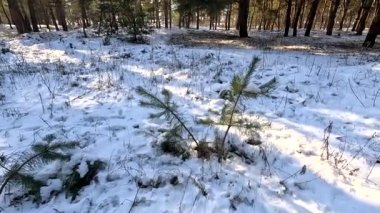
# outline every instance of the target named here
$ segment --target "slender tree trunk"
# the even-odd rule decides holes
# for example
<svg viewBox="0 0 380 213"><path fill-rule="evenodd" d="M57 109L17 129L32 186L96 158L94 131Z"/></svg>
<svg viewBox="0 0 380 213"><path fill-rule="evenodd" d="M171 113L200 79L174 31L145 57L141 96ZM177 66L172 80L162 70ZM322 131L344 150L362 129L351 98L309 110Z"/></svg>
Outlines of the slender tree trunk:
<svg viewBox="0 0 380 213"><path fill-rule="evenodd" d="M179 13L179 19L178 26L180 30L182 26L182 19L183 17L182 13Z"/></svg>
<svg viewBox="0 0 380 213"><path fill-rule="evenodd" d="M167 0L169 1L169 27L171 30L172 26L172 8L171 10L172 5L172 1L171 0Z"/></svg>
<svg viewBox="0 0 380 213"><path fill-rule="evenodd" d="M229 7L228 22L228 30L230 30L231 24L231 18L232 8L232 4L230 4Z"/></svg>
<svg viewBox="0 0 380 213"><path fill-rule="evenodd" d="M350 28L352 23L353 17L352 13L349 17L349 20L347 26L346 31L349 31Z"/></svg>
<svg viewBox="0 0 380 213"><path fill-rule="evenodd" d="M214 29L214 26L212 24L214 23L213 19L215 18L211 15L210 16L210 27L209 25L210 30Z"/></svg>
<svg viewBox="0 0 380 213"><path fill-rule="evenodd" d="M31 32L31 28L26 26L28 24L26 21L25 17L24 17L20 8L18 0L7 0L10 13L13 22L16 26L17 32L20 34Z"/></svg>
<svg viewBox="0 0 380 213"><path fill-rule="evenodd" d="M28 0L27 2L30 15L32 25L34 33L35 32L39 32L37 18L35 12L35 10L33 0Z"/></svg>
<svg viewBox="0 0 380 213"><path fill-rule="evenodd" d="M253 13L250 18L249 25L249 30L253 29L252 28L254 17Z"/></svg>
<svg viewBox="0 0 380 213"><path fill-rule="evenodd" d="M362 7L362 14L357 26L356 30L356 34L358 35L362 35L363 30L364 31L366 23L371 7L373 3L373 0L364 0Z"/></svg>
<svg viewBox="0 0 380 213"><path fill-rule="evenodd" d="M239 0L239 14L238 12L239 20L239 36L242 37L248 37L248 31L247 26L249 11L250 0Z"/></svg>
<svg viewBox="0 0 380 213"><path fill-rule="evenodd" d="M84 28L90 27L89 26L88 21L86 20L88 20L86 8L86 0L79 0L79 5L81 13L82 24Z"/></svg>
<svg viewBox="0 0 380 213"><path fill-rule="evenodd" d="M229 12L228 8L227 8L225 16L225 21L224 26L225 24L225 29L227 32L228 28L228 16Z"/></svg>
<svg viewBox="0 0 380 213"><path fill-rule="evenodd" d="M11 30L12 28L13 30L12 22L10 18L6 12L5 8L3 4L2 0L0 0L0 5L5 16L7 20Z"/></svg>
<svg viewBox="0 0 380 213"><path fill-rule="evenodd" d="M312 29L314 22L315 17L318 10L318 5L319 7L320 0L313 0L311 4L310 10L308 16L307 25L306 27L305 36L310 36L310 33Z"/></svg>
<svg viewBox="0 0 380 213"><path fill-rule="evenodd" d="M363 11L363 6L362 8L363 4L363 1L366 1L364 0L362 0L362 5L360 6L358 11L357 14L355 21L351 30L352 31L356 31L356 29L360 19L362 11Z"/></svg>
<svg viewBox="0 0 380 213"><path fill-rule="evenodd" d="M159 2L158 0L154 0L154 6L155 16L156 28L161 28L160 19L160 13L159 6Z"/></svg>
<svg viewBox="0 0 380 213"><path fill-rule="evenodd" d="M323 29L324 29L325 23L325 12L328 7L327 1L329 0L324 0L324 4L321 14L320 30Z"/></svg>
<svg viewBox="0 0 380 213"><path fill-rule="evenodd" d="M165 28L168 29L169 25L169 20L168 22L169 16L169 10L168 5L169 7L168 0L163 0L164 14L164 20Z"/></svg>
<svg viewBox="0 0 380 213"><path fill-rule="evenodd" d="M57 7L55 7L58 20L58 22L62 27L62 28L64 31L68 31L67 22L66 24L65 10L65 6L62 2L62 0L55 0L55 6Z"/></svg>
<svg viewBox="0 0 380 213"><path fill-rule="evenodd" d="M302 28L303 25L304 27L304 16L306 4L306 0L304 4L303 4L300 16L299 25L298 23L298 28Z"/></svg>
<svg viewBox="0 0 380 213"><path fill-rule="evenodd" d="M26 30L27 28L27 32L32 32L32 29L30 21L28 17L28 15L22 3L21 2L20 7L24 21L24 26Z"/></svg>
<svg viewBox="0 0 380 213"><path fill-rule="evenodd" d="M327 28L326 35L332 35L333 30L335 22L335 20L340 3L340 0L332 0L331 3L329 14L329 16Z"/></svg>
<svg viewBox="0 0 380 213"><path fill-rule="evenodd" d="M299 0L301 1L297 2L297 7L294 18L293 23L293 36L296 37L297 35L297 29L298 23L300 16L301 11L303 6L305 2L305 0Z"/></svg>
<svg viewBox="0 0 380 213"><path fill-rule="evenodd" d="M197 8L196 17L196 29L199 29L200 21L200 8Z"/></svg>
<svg viewBox="0 0 380 213"><path fill-rule="evenodd" d="M191 16L190 13L188 13L186 19L186 28L189 29L190 27L191 20Z"/></svg>
<svg viewBox="0 0 380 213"><path fill-rule="evenodd" d="M343 12L340 23L339 28L340 31L342 31L343 27L347 14L348 8L350 4L351 0L344 0L343 8Z"/></svg>
<svg viewBox="0 0 380 213"><path fill-rule="evenodd" d="M367 35L364 44L363 42L363 47L367 47L371 48L374 47L376 38L380 33L380 1L378 0L376 5L376 13L374 18L371 24L369 31Z"/></svg>
<svg viewBox="0 0 380 213"><path fill-rule="evenodd" d="M287 0L287 8L285 22L285 30L284 37L287 37L288 36L291 23L291 16L292 4L292 0Z"/></svg>
<svg viewBox="0 0 380 213"><path fill-rule="evenodd" d="M84 37L87 38L86 27L87 27L86 18L87 20L87 15L85 6L85 2L86 4L85 0L79 0L79 5L81 12L82 27L83 31Z"/></svg>
<svg viewBox="0 0 380 213"><path fill-rule="evenodd" d="M49 12L53 23L55 27L56 31L59 31L59 29L55 15L51 4L49 4Z"/></svg>

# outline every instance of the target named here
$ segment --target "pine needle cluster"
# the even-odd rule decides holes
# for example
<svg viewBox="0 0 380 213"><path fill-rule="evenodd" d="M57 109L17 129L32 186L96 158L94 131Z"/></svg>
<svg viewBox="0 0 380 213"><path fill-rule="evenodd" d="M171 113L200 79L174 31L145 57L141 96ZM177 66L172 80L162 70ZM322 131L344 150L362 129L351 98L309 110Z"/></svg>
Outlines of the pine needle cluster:
<svg viewBox="0 0 380 213"><path fill-rule="evenodd" d="M193 142L198 146L199 144L198 140L195 137L191 130L187 125L184 119L180 115L178 111L178 106L172 102L172 95L169 90L163 89L161 94L164 98L159 98L145 90L143 87L139 86L136 91L141 96L145 97L147 100L141 100L140 103L141 106L147 107L159 110L161 110L157 113L150 114L150 118L158 118L163 116L172 123L172 129L165 134L170 135L176 137L174 138L182 139L181 135L182 132L186 132Z"/></svg>
<svg viewBox="0 0 380 213"><path fill-rule="evenodd" d="M0 161L0 165L5 171L2 180L0 188L0 194L2 194L6 186L10 186L13 185L18 186L22 186L26 190L29 195L33 195L35 199L39 200L40 194L40 188L44 186L44 182L35 178L34 175L36 171L37 171L45 165L53 161L66 161L70 160L71 155L69 151L76 147L78 143L73 141L69 142L52 142L56 138L52 135L48 135L44 140L44 142L32 145L31 151L27 151L15 154L14 153L11 157L1 156Z"/></svg>

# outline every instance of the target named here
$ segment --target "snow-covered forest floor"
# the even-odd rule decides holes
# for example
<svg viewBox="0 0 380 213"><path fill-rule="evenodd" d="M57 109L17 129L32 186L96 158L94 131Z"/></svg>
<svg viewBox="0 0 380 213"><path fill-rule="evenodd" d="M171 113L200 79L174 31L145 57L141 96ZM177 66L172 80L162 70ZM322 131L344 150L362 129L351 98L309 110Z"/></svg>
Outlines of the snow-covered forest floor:
<svg viewBox="0 0 380 213"><path fill-rule="evenodd" d="M186 31L176 31L176 37L163 30L150 35L150 44L131 44L117 38L112 38L109 46L103 45L103 37L83 38L80 32L57 32L32 34L11 38L0 38L0 49L7 50L0 54L0 152L4 157L30 150L32 145L53 134L60 141L77 141L80 145L74 151L69 164L80 164L78 171L81 175L88 170L86 161L102 160L107 164L91 184L83 188L73 201L60 192L62 183L50 175L57 172L58 163L54 161L31 172L36 177L50 179L41 189L42 203L37 205L27 198L12 200L23 192L22 187L10 187L1 196L0 211L9 212L225 212L380 212L380 63L379 52L353 51L288 51L271 48L245 48L226 46L180 44L180 40L188 41ZM165 119L150 119L149 114L157 111L138 105L142 97L135 92L138 85L159 96L163 87L171 92L180 112L198 138L212 142L216 127L197 124L197 119L219 115L226 101L219 97L220 92L228 88L234 74L244 73L254 55L261 59L250 84L258 86L275 77L277 84L267 95L242 100L243 113L260 124L263 128L258 131L262 144L253 146L244 141L252 134L233 129L229 140L240 152L230 153L221 165L213 155L209 160L198 158L195 150L191 150L191 157L186 160L162 152L159 145L163 130L169 126Z"/></svg>

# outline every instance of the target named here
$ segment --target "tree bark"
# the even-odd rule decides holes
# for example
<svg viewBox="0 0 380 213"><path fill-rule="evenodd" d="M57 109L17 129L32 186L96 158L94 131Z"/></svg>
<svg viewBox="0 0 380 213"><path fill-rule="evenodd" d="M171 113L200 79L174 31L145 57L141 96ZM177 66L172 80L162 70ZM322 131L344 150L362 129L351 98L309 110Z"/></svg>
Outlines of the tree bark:
<svg viewBox="0 0 380 213"><path fill-rule="evenodd" d="M297 30L298 22L300 17L301 11L305 2L305 0L299 0L301 1L297 2L297 7L294 18L293 23L293 36L296 37L297 35Z"/></svg>
<svg viewBox="0 0 380 213"><path fill-rule="evenodd" d="M288 36L291 23L291 16L292 4L292 0L287 0L287 8L285 22L285 30L284 37L287 37Z"/></svg>
<svg viewBox="0 0 380 213"><path fill-rule="evenodd" d="M29 24L23 15L20 8L18 0L7 0L10 13L13 22L16 26L17 32L20 34L32 32L31 31L30 25L29 28L25 25Z"/></svg>
<svg viewBox="0 0 380 213"><path fill-rule="evenodd" d="M199 29L200 21L200 8L197 8L196 17L196 29Z"/></svg>
<svg viewBox="0 0 380 213"><path fill-rule="evenodd" d="M324 4L321 14L320 29L320 30L324 29L325 23L325 12L328 7L327 0L324 0Z"/></svg>
<svg viewBox="0 0 380 213"><path fill-rule="evenodd" d="M168 29L169 25L169 5L168 0L163 0L164 14L164 24L166 29Z"/></svg>
<svg viewBox="0 0 380 213"><path fill-rule="evenodd" d="M229 5L228 21L227 25L227 29L230 30L231 24L231 18L232 8L232 4Z"/></svg>
<svg viewBox="0 0 380 213"><path fill-rule="evenodd" d="M348 9L351 2L351 0L344 0L343 8L343 12L339 27L340 32L341 31L343 30L343 26L346 18Z"/></svg>
<svg viewBox="0 0 380 213"><path fill-rule="evenodd" d="M303 25L304 27L304 16L306 4L306 0L304 4L303 4L300 16L299 25L298 23L298 28L302 28Z"/></svg>
<svg viewBox="0 0 380 213"><path fill-rule="evenodd" d="M55 27L56 31L59 31L59 29L56 18L54 14L54 12L51 4L49 4L49 13L51 17L53 23Z"/></svg>
<svg viewBox="0 0 380 213"><path fill-rule="evenodd" d="M248 28L247 30L249 10L250 0L239 0L239 10L238 14L239 18L239 36L243 38L244 37L248 37Z"/></svg>
<svg viewBox="0 0 380 213"><path fill-rule="evenodd" d="M62 2L62 0L55 0L55 7L58 20L58 23L63 27L61 28L65 31L68 31L67 22L66 24L65 10L65 6Z"/></svg>
<svg viewBox="0 0 380 213"><path fill-rule="evenodd" d="M46 26L49 31L51 30L49 25L50 23L50 19L48 13L47 9L46 11L46 7L45 3L44 3L40 0L39 1L39 3L42 9L43 17L44 21Z"/></svg>
<svg viewBox="0 0 380 213"><path fill-rule="evenodd" d="M358 11L357 14L355 21L351 30L352 31L356 31L357 26L359 22L363 8L362 9L363 1L365 0L362 0L362 5L360 6Z"/></svg>
<svg viewBox="0 0 380 213"><path fill-rule="evenodd" d="M373 0L364 0L362 6L362 14L358 23L356 30L356 34L358 35L362 35L363 30L365 29L365 26L370 10L373 3Z"/></svg>
<svg viewBox="0 0 380 213"><path fill-rule="evenodd" d="M24 26L27 30L28 32L32 32L32 29L29 18L28 19L28 15L21 1L20 7L24 21Z"/></svg>
<svg viewBox="0 0 380 213"><path fill-rule="evenodd" d="M171 30L172 26L172 8L171 10L172 5L172 1L171 0L167 0L169 1L169 27Z"/></svg>
<svg viewBox="0 0 380 213"><path fill-rule="evenodd" d="M32 26L34 32L39 32L38 24L36 15L34 5L33 0L28 0L27 2L30 15Z"/></svg>
<svg viewBox="0 0 380 213"><path fill-rule="evenodd" d="M158 0L154 0L154 10L155 18L156 28L161 28L160 19L160 15L159 17L160 12L159 8L159 4Z"/></svg>
<svg viewBox="0 0 380 213"><path fill-rule="evenodd" d="M367 47L371 48L374 47L376 38L380 33L380 1L378 0L377 3L376 9L376 13L374 18L371 24L369 31L367 35L364 44L363 42L363 47Z"/></svg>
<svg viewBox="0 0 380 213"><path fill-rule="evenodd" d="M87 37L86 29L87 25L86 19L87 21L87 15L85 5L86 1L84 0L79 0L79 5L81 12L82 27L84 36L86 39Z"/></svg>
<svg viewBox="0 0 380 213"><path fill-rule="evenodd" d="M317 12L318 11L318 7L320 2L320 0L313 0L311 4L310 10L308 16L307 24L305 34L305 36L310 36L310 33L312 29L314 24L314 20Z"/></svg>
<svg viewBox="0 0 380 213"><path fill-rule="evenodd" d="M2 0L0 0L0 5L2 8L2 10L7 20L11 30L12 28L13 30L12 22L10 18L7 13L6 14L5 8L3 4Z"/></svg>
<svg viewBox="0 0 380 213"><path fill-rule="evenodd" d="M329 12L329 17L327 26L326 35L332 35L333 29L335 24L335 20L340 3L340 0L331 0L331 4Z"/></svg>
<svg viewBox="0 0 380 213"><path fill-rule="evenodd" d="M86 5L85 5L87 1L85 0L79 0L79 5L81 13L82 24L84 28L90 27L87 25L89 25L87 20L88 20L87 14Z"/></svg>

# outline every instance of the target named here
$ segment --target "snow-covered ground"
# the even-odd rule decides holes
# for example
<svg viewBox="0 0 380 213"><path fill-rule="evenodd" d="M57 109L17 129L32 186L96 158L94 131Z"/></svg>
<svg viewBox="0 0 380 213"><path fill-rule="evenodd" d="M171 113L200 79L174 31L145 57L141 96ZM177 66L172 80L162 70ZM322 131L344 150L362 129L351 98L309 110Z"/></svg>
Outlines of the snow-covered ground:
<svg viewBox="0 0 380 213"><path fill-rule="evenodd" d="M31 144L41 141L46 134L54 134L63 139L79 141L81 145L74 155L76 159L91 160L100 159L108 163L105 169L98 174L98 180L85 188L75 200L66 199L63 193L46 200L44 204L38 206L30 201L8 206L12 195L1 195L1 211L7 212L165 212L282 212L380 212L380 61L376 61L377 56L351 53L343 54L315 54L299 52L235 48L188 47L166 44L165 40L170 36L168 31L160 31L151 36L151 44L135 45L113 38L110 46L104 46L101 38L83 38L78 32L62 32L31 34L15 38L1 39L0 48L8 46L11 52L0 55L0 152L5 155L28 150ZM243 101L244 113L263 123L271 123L259 132L263 141L261 148L241 142L247 137L236 131L231 132L242 150L255 158L251 163L232 153L222 165L215 158L204 160L197 158L195 154L185 161L160 151L156 143L162 131L167 125L166 120L149 118L149 114L155 110L139 107L140 97L135 93L136 86L142 86L151 92L159 94L163 87L171 91L181 113L191 125L198 138L210 138L214 131L211 127L198 125L194 121L222 108L224 100L219 99L219 91L228 88L233 75L244 72L254 55L262 59L251 83L259 85L275 77L278 82L269 95ZM137 180L144 182L161 181L157 187L138 188ZM325 157L324 140L328 135L330 159ZM49 188L60 187L52 180ZM178 184L170 183L174 176L178 178ZM331 136L326 130L331 123ZM306 173L300 172L305 165ZM54 169L52 164L45 169Z"/></svg>

